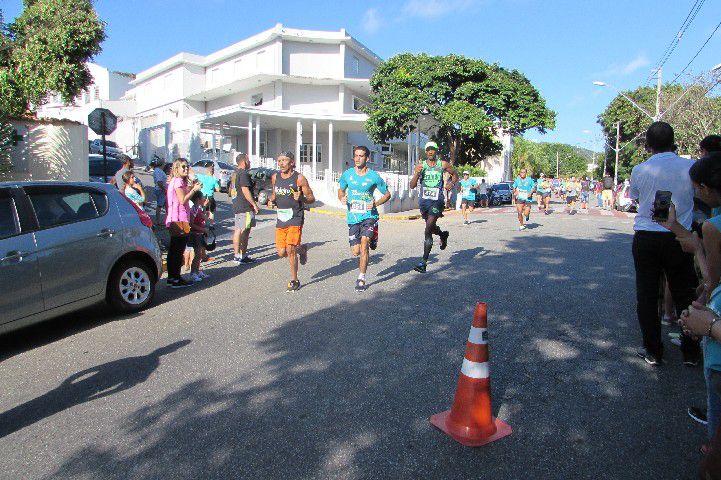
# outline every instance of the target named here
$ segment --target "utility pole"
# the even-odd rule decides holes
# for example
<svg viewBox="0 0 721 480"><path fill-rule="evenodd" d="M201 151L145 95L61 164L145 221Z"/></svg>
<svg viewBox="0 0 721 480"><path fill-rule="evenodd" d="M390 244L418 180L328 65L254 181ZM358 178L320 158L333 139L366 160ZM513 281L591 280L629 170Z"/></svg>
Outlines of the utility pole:
<svg viewBox="0 0 721 480"><path fill-rule="evenodd" d="M654 117L654 121L658 121L660 117L661 113L661 99L662 77L662 66L657 69L657 81L656 104L656 112Z"/></svg>
<svg viewBox="0 0 721 480"><path fill-rule="evenodd" d="M619 145L620 129L620 120L616 124L617 127L616 132L616 138L615 159L614 182L614 188L617 184L618 176L617 178L618 171L619 153L620 149Z"/></svg>
<svg viewBox="0 0 721 480"><path fill-rule="evenodd" d="M556 171L556 178L560 177L559 176L559 153L557 150L556 158L556 162L557 166Z"/></svg>

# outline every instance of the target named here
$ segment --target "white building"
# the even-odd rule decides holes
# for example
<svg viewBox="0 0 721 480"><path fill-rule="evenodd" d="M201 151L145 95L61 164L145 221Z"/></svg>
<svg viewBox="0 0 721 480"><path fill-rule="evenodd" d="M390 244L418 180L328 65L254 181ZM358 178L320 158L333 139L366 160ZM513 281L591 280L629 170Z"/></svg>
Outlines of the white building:
<svg viewBox="0 0 721 480"><path fill-rule="evenodd" d="M59 94L51 94L45 103L38 108L36 113L39 118L67 119L87 125L87 115L96 108L108 108L118 117L128 120L132 119L135 113L134 101L122 98L131 87L132 75L124 73L110 71L106 68L93 63L87 63L86 65L92 76L92 83L75 98L71 104L65 104ZM116 141L120 144L129 148L134 145L133 132L123 132L122 128L106 138ZM87 137L91 140L100 137L90 130Z"/></svg>

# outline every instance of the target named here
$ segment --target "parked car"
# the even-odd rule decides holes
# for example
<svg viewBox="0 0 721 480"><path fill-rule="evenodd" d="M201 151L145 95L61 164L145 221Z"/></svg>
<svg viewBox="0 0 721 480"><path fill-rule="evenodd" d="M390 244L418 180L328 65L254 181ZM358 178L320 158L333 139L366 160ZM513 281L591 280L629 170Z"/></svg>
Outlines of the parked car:
<svg viewBox="0 0 721 480"><path fill-rule="evenodd" d="M615 209L626 212L637 212L638 207L638 203L636 199L631 199L629 194L630 186L625 184L621 184L617 189L615 196L615 200L614 205Z"/></svg>
<svg viewBox="0 0 721 480"><path fill-rule="evenodd" d="M122 151L114 141L106 140L105 139L106 153L109 156L115 157L123 153ZM102 155L103 151L103 139L96 139L89 142L89 153L94 154L98 154Z"/></svg>
<svg viewBox="0 0 721 480"><path fill-rule="evenodd" d="M149 216L109 184L82 182L0 182L0 290L3 294L0 298L0 334L105 301L117 312L127 313L142 310L152 302L157 281L161 274L161 254Z"/></svg>
<svg viewBox="0 0 721 480"><path fill-rule="evenodd" d="M500 205L504 203L511 203L512 199L512 189L510 184L505 182L492 185L489 190L489 204L495 206Z"/></svg>
<svg viewBox="0 0 721 480"><path fill-rule="evenodd" d="M232 165L222 162L216 161L212 159L202 159L191 165L191 170L197 174L207 174L206 168L212 164L214 165L214 176L218 181L222 191L227 191L228 186L232 175L235 169Z"/></svg>
<svg viewBox="0 0 721 480"><path fill-rule="evenodd" d="M123 166L123 162L115 158L107 157L107 166L105 166L104 160L102 155L91 154L89 157L89 181L92 182L104 183L104 175L107 176L108 183Z"/></svg>
<svg viewBox="0 0 721 480"><path fill-rule="evenodd" d="M254 183L253 188L253 197L260 205L266 205L272 193L272 175L278 171L266 168L250 168L249 173L251 179Z"/></svg>

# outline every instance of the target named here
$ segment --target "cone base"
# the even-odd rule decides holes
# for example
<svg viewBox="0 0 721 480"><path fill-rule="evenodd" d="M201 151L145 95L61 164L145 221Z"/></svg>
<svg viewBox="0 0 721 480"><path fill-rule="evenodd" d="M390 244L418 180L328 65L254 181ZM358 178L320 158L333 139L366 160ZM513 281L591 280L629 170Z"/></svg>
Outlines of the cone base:
<svg viewBox="0 0 721 480"><path fill-rule="evenodd" d="M492 419L497 429L495 434L485 437L472 438L460 436L450 433L450 430L447 425L447 418L451 410L447 410L447 411L436 414L430 417L430 423L437 428L448 435L455 440L465 446L472 447L479 447L487 444L509 435L512 433L511 427L507 424L496 418Z"/></svg>

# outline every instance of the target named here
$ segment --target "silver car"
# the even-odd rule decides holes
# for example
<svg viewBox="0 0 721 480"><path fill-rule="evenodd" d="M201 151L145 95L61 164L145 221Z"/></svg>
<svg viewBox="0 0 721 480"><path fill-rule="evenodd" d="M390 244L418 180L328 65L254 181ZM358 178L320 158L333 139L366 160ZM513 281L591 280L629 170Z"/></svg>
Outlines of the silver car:
<svg viewBox="0 0 721 480"><path fill-rule="evenodd" d="M207 167L213 164L214 166L214 177L218 180L221 191L227 191L228 186L235 168L229 164L221 161L217 161L213 159L202 159L191 165L191 170L197 174L201 174L203 175L207 174Z"/></svg>
<svg viewBox="0 0 721 480"><path fill-rule="evenodd" d="M161 252L148 215L109 184L77 182L0 182L0 292L0 334L106 300L115 311L124 313L138 311L148 306L153 299L156 284L162 272Z"/></svg>

